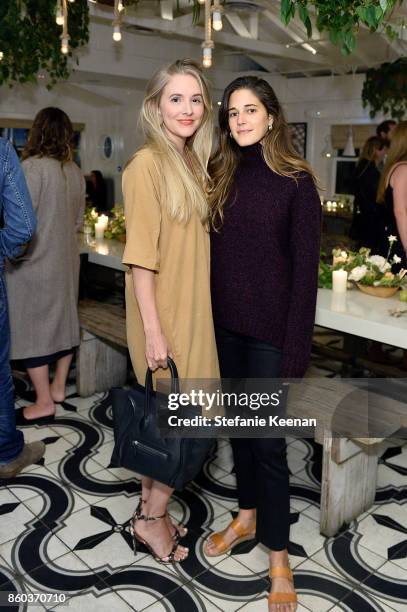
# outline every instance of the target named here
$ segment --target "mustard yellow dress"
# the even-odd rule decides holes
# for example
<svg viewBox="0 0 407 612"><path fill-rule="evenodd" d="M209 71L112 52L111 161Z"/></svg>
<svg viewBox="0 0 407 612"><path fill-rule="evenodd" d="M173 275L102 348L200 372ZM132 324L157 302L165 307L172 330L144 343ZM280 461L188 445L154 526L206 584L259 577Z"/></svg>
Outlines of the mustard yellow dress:
<svg viewBox="0 0 407 612"><path fill-rule="evenodd" d="M210 248L208 228L203 226L197 213L193 213L186 225L172 220L162 204L163 182L164 178L160 172L159 163L150 149L142 148L135 156L125 170L123 176L123 188L126 223L126 244L122 260L124 264L140 266L155 271L155 294L161 327L174 356L180 378L189 379L219 379L219 369L213 324L210 291ZM145 338L142 321L133 286L131 268L126 271L126 304L128 345L133 366L138 381L143 385L147 366L145 355ZM158 377L163 379L169 372L160 369Z"/></svg>

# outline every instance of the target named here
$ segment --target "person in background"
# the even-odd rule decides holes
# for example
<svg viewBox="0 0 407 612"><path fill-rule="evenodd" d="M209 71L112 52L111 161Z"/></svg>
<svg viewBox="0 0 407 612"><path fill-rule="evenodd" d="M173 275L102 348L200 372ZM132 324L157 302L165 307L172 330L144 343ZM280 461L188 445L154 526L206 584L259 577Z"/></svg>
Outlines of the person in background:
<svg viewBox="0 0 407 612"><path fill-rule="evenodd" d="M25 245L33 236L36 226L36 222L31 200L20 164L16 154L10 142L0 137L0 218L3 218L3 224L0 224L0 381L0 478L4 479L14 477L25 467L38 461L43 455L45 451L45 444L41 441L24 444L24 438L22 432L16 429L16 422L14 400L14 392L9 359L10 335L7 294L4 279L4 258L13 259L21 255Z"/></svg>
<svg viewBox="0 0 407 612"><path fill-rule="evenodd" d="M392 139L393 134L397 124L395 120L389 119L391 120L386 120L379 124L376 128L376 133L378 137L385 141L387 149L389 147Z"/></svg>
<svg viewBox="0 0 407 612"><path fill-rule="evenodd" d="M384 219L385 225L382 237L382 249L384 253L384 247L388 248L388 235L395 235L397 239L392 252L400 257L400 267L407 267L406 253L407 249L407 121L401 121L394 130L388 155L378 189L377 200L384 208Z"/></svg>
<svg viewBox="0 0 407 612"><path fill-rule="evenodd" d="M85 180L80 170L73 160L73 128L68 116L58 108L49 107L40 111L35 118L22 157L22 165L37 217L37 232L27 251L27 261L7 266L6 278L10 307L11 345L11 358L21 360L27 369L36 394L35 403L19 411L18 422L24 423L45 422L53 418L55 411L55 403L64 401L66 382L75 346L79 345L79 323L77 307L79 274L79 255L76 232L81 227L85 203ZM54 379L50 385L49 365L56 363Z"/></svg>
<svg viewBox="0 0 407 612"><path fill-rule="evenodd" d="M210 297L210 251L208 225L209 210L206 197L207 165L211 150L213 125L212 108L207 82L200 68L195 62L186 59L177 61L157 72L148 84L139 119L145 135L145 144L128 162L123 175L123 188L126 222L126 244L122 262L128 266L126 274L126 313L128 345L134 370L138 381L144 381L147 368L158 372L158 377L165 377L168 355L174 359L181 379L219 379L219 373ZM130 523L135 550L139 542L146 546L156 561L163 563L183 561L188 556L188 549L179 544L179 539L186 534L186 527L173 524L168 514L168 504L174 489L143 475L141 499Z"/></svg>
<svg viewBox="0 0 407 612"><path fill-rule="evenodd" d="M321 227L321 205L312 168L294 151L282 108L271 86L263 79L250 76L236 79L226 88L219 111L220 142L209 166L212 188L210 195L213 230L211 234L211 278L213 311L221 375L222 379L299 378L304 376L310 357L317 293ZM285 438L232 438L237 484L239 511L237 516L223 531L210 535L203 550L209 558L225 554L240 542L254 538L269 549L269 570L272 582L269 604L269 612L294 612L297 600L287 553L290 520L289 477Z"/></svg>
<svg viewBox="0 0 407 612"><path fill-rule="evenodd" d="M107 192L106 183L103 176L102 172L98 170L92 170L90 176L90 181L89 198L91 202L91 206L96 208L97 212L102 213L110 212L107 205Z"/></svg>
<svg viewBox="0 0 407 612"><path fill-rule="evenodd" d="M354 212L350 235L357 243L357 248L366 247L371 249L372 253L379 254L377 250L378 246L378 238L380 234L380 225L382 221L380 214L380 210L376 202L377 192L380 179L380 173L378 167L382 162L387 152L386 141L377 136L373 136L368 139L363 147L358 163L355 170L354 183Z"/></svg>

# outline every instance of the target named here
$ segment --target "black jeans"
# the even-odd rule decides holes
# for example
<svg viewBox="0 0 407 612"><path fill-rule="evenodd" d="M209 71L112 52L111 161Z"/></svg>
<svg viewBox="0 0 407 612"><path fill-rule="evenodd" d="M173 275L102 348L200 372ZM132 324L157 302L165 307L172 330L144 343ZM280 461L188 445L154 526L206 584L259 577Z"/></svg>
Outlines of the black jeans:
<svg viewBox="0 0 407 612"><path fill-rule="evenodd" d="M284 438L231 438L237 481L238 502L241 509L257 509L256 532L257 540L272 550L282 550L288 547L290 518L289 485L289 473L287 461L286 443ZM280 373L282 354L280 350L267 343L217 327L216 336L220 368L222 378L238 379L251 378L278 378Z"/></svg>

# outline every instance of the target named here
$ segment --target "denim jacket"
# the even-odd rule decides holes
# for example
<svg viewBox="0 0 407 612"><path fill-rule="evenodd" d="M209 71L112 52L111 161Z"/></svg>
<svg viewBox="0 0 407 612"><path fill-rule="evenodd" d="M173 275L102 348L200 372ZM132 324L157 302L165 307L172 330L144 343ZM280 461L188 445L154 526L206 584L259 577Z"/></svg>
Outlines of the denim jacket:
<svg viewBox="0 0 407 612"><path fill-rule="evenodd" d="M0 275L2 274L5 258L16 258L22 251L24 246L32 237L36 228L36 220L32 205L31 199L22 169L18 158L10 142L4 138L0 138L0 219L3 215L4 225L0 230Z"/></svg>

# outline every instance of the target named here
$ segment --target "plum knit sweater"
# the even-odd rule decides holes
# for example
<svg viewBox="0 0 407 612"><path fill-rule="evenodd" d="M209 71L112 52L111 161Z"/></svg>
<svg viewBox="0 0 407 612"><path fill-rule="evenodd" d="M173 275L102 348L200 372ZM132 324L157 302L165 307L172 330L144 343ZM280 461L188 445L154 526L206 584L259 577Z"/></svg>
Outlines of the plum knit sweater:
<svg viewBox="0 0 407 612"><path fill-rule="evenodd" d="M241 149L241 158L235 174L232 188L224 209L224 223L219 233L211 231L211 276L214 323L231 331L268 342L283 351L281 376L287 378L301 378L305 373L310 356L317 292L321 226L321 208L320 199L310 176L303 172L297 180L279 175L268 168L262 155L262 146L258 143Z"/></svg>

